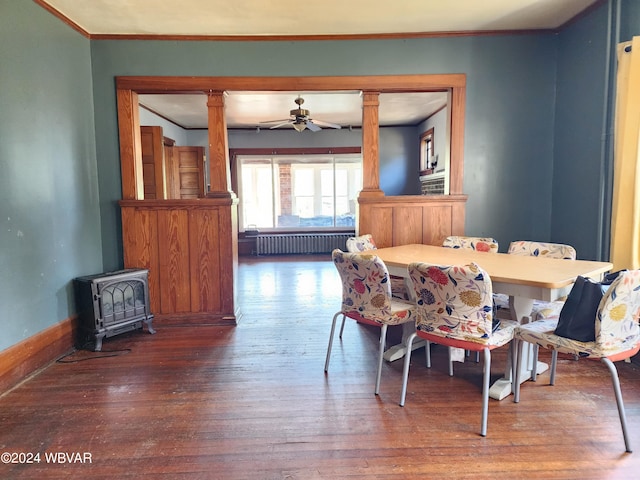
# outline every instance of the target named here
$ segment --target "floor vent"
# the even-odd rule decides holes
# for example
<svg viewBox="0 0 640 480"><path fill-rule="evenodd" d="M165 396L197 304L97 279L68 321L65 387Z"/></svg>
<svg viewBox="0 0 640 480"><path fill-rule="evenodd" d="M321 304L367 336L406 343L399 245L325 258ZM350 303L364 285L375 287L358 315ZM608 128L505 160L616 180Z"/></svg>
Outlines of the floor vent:
<svg viewBox="0 0 640 480"><path fill-rule="evenodd" d="M293 254L329 253L337 248L342 250L346 250L346 240L355 234L351 233L304 233L302 234L277 234L269 235L261 234L256 237L256 250L258 255Z"/></svg>

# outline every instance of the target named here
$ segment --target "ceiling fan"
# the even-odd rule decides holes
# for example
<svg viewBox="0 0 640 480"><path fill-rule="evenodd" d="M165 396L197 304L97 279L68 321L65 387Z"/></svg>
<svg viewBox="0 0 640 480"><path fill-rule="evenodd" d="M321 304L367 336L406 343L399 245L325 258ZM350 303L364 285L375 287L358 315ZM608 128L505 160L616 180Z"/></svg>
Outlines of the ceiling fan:
<svg viewBox="0 0 640 480"><path fill-rule="evenodd" d="M292 118L262 122L259 123L278 123L275 125L270 127L270 129L275 129L287 125L292 125L294 129L301 133L304 129L308 129L314 132L320 131L322 126L330 128L339 129L342 127L339 125L310 118L310 111L301 107L304 102L303 98L299 96L299 97L293 101L297 104L297 108L289 111Z"/></svg>

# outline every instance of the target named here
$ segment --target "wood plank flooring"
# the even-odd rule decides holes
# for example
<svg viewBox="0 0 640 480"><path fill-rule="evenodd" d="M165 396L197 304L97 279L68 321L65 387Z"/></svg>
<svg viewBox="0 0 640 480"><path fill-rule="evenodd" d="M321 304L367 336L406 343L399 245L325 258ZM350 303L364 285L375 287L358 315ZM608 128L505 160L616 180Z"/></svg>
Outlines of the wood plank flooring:
<svg viewBox="0 0 640 480"><path fill-rule="evenodd" d="M340 305L341 290L337 274L328 256L241 258L238 283L241 318L237 327L172 327L157 325L157 335L137 331L105 340L103 352L76 351L0 397L0 452L40 453L40 464L0 463L0 479L117 479L121 478L255 480L491 478L610 479L638 478L640 474L640 370L637 364L617 363L635 453L625 454L610 378L604 365L590 361L560 358L556 387L548 386L548 372L523 385L520 403L490 400L488 437L479 437L482 366L471 362L455 365L455 377L448 377L445 349L433 347L433 368L425 369L423 349L413 354L406 407L398 407L402 361L384 364L380 396L373 395L378 330L348 321L342 343L335 343L328 376L323 370L331 318ZM491 370L496 380L504 371L506 350L496 350ZM541 350L541 360L548 361L549 355Z"/></svg>

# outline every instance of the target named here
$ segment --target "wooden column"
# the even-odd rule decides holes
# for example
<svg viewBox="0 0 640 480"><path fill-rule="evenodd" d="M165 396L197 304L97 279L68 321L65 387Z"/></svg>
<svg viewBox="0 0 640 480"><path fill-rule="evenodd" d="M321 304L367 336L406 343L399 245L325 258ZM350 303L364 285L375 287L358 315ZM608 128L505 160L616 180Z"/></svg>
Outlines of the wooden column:
<svg viewBox="0 0 640 480"><path fill-rule="evenodd" d="M210 189L206 196L212 198L223 198L227 197L234 198L235 194L231 190L231 186L230 167L228 153L228 142L227 129L224 108L224 92L220 91L210 91L207 100L208 112L209 163L209 175Z"/></svg>
<svg viewBox="0 0 640 480"><path fill-rule="evenodd" d="M117 96L118 120L119 127L121 166L122 192L123 199L131 200L144 199L142 155L139 115L138 94L131 90L117 89Z"/></svg>
<svg viewBox="0 0 640 480"><path fill-rule="evenodd" d="M207 103L208 109L209 167L209 179L210 187L205 197L217 200L220 205L217 214L217 228L209 232L205 237L217 235L217 246L213 249L220 259L219 268L213 270L209 273L220 277L220 283L222 310L227 318L236 320L236 286L238 259L238 231L237 216L238 198L231 188L231 182L227 128L225 115L224 92L220 90L210 90Z"/></svg>
<svg viewBox="0 0 640 480"><path fill-rule="evenodd" d="M363 168L363 189L360 193L359 197L372 197L383 196L384 194L379 187L379 92L363 91L362 114L362 146Z"/></svg>
<svg viewBox="0 0 640 480"><path fill-rule="evenodd" d="M463 194L464 149L464 127L466 90L463 86L452 88L450 100L451 122L451 138L450 142L451 148L449 174L450 184L449 193L453 195L459 194Z"/></svg>

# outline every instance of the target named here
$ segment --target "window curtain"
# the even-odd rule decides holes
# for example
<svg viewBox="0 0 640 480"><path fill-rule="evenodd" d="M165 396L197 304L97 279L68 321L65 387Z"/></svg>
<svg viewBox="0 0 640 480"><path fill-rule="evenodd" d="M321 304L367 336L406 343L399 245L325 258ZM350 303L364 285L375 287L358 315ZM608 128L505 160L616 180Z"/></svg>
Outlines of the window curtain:
<svg viewBox="0 0 640 480"><path fill-rule="evenodd" d="M614 177L611 234L611 261L614 265L614 269L640 269L640 87L640 36L617 46L618 68L617 70L615 124L614 161Z"/></svg>

